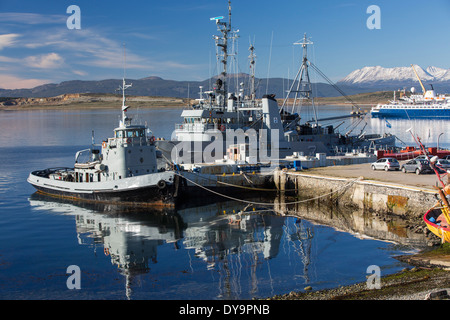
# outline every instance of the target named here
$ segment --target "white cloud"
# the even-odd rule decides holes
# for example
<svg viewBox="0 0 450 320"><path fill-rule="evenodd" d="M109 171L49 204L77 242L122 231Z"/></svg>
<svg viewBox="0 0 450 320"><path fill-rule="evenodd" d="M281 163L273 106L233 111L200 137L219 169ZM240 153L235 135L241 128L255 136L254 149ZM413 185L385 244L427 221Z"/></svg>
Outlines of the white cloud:
<svg viewBox="0 0 450 320"><path fill-rule="evenodd" d="M27 32L10 33L0 37L0 50L5 47L14 45L14 49L21 49L13 55L9 54L0 55L0 69L4 74L13 75L19 79L44 77L52 82L64 80L73 80L74 75L78 78L98 79L112 77L113 73L122 76L124 53L123 43L114 36L110 36L108 32L87 28L79 30L68 30L65 26L61 28L52 26L37 28L33 27L27 27ZM126 73L128 77L140 77L147 74L174 74L179 76L180 71L200 69L193 65L180 63L163 57L155 58L145 55L135 53L133 46L126 46ZM9 19L25 19L26 15L14 17L10 15ZM13 81L17 84L32 83L33 79L27 82ZM37 23L39 17L34 17Z"/></svg>
<svg viewBox="0 0 450 320"><path fill-rule="evenodd" d="M6 34L0 35L0 50L1 50L6 47L9 47L13 45L17 42L16 39L17 38L21 35L13 33L12 33L8 34Z"/></svg>
<svg viewBox="0 0 450 320"><path fill-rule="evenodd" d="M33 88L37 86L45 84L50 82L49 80L43 79L26 79L11 75L0 74L0 88L7 89Z"/></svg>
<svg viewBox="0 0 450 320"><path fill-rule="evenodd" d="M51 69L57 68L61 66L64 62L64 60L59 54L55 53L50 53L48 54L44 54L36 56L30 56L25 58L25 63L29 66L34 68Z"/></svg>
<svg viewBox="0 0 450 320"><path fill-rule="evenodd" d="M80 76L85 76L89 73L79 70L72 70L73 73Z"/></svg>
<svg viewBox="0 0 450 320"><path fill-rule="evenodd" d="M33 24L31 25L40 24L53 24L58 23L66 25L65 24L67 16L61 15L48 15L32 13L16 12L4 12L0 14L0 19L3 23L8 22L18 23L23 24Z"/></svg>
<svg viewBox="0 0 450 320"><path fill-rule="evenodd" d="M8 57L6 56L0 56L0 62L12 63L16 63L20 61L20 59Z"/></svg>

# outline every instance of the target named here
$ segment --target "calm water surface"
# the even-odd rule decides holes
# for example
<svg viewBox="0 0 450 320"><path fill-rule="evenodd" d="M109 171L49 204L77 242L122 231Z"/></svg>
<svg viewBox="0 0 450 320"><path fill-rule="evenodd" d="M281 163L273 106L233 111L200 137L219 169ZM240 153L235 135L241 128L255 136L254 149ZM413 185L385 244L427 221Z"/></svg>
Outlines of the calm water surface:
<svg viewBox="0 0 450 320"><path fill-rule="evenodd" d="M119 119L119 110L59 111L50 110L0 112L0 265L0 299L241 299L260 298L302 289L309 284L316 290L366 280L368 265L379 265L384 273L394 272L405 267L392 256L415 249L377 240L361 239L351 234L295 217L280 217L269 211L252 210L241 203L227 201L181 210L164 215L149 212L129 211L120 208L91 206L81 203L64 203L36 195L26 179L31 170L60 166L73 166L75 152L90 146L93 129L97 142L110 136ZM437 135L444 131L447 122L434 121L410 122L389 120L392 126L391 132L398 134L403 141L413 145L405 130L413 125L428 145L437 143ZM136 118L147 121L156 136L170 138L175 123L180 121L180 110L140 110ZM65 271L69 265L78 265L81 271L81 290L68 290L66 283L68 276ZM382 132L387 129L383 120L371 119L364 130L368 132ZM440 146L449 146L450 136L446 133L440 137ZM342 107L332 107L322 117L342 112ZM241 216L235 214L244 211Z"/></svg>

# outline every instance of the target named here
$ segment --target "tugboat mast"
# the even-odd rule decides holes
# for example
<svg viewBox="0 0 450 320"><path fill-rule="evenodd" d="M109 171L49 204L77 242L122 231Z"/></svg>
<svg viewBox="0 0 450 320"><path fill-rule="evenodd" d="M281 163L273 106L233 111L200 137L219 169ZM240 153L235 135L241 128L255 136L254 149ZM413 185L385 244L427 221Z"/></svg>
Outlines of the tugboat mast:
<svg viewBox="0 0 450 320"><path fill-rule="evenodd" d="M125 105L126 100L125 97L125 90L132 86L132 84L128 85L127 85L125 80L126 64L126 58L125 43L124 46L124 60L123 65L124 63L123 77L122 86L119 86L119 90L122 90L122 119L120 122L120 127L126 127L130 125L131 120L132 119L127 116L126 112L129 107Z"/></svg>
<svg viewBox="0 0 450 320"><path fill-rule="evenodd" d="M122 90L122 119L120 123L120 127L126 127L130 125L131 118L128 118L126 112L129 107L125 105L125 100L126 102L125 95L125 90L132 86L132 84L127 85L125 81L125 78L123 78L122 86L119 86L119 89Z"/></svg>

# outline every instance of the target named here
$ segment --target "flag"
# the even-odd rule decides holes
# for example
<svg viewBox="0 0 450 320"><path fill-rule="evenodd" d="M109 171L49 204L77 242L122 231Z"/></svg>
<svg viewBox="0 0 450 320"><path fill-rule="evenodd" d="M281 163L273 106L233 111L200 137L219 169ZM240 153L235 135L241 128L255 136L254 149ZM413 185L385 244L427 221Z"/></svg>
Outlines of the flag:
<svg viewBox="0 0 450 320"><path fill-rule="evenodd" d="M386 125L389 129L390 128L392 127L390 123L385 119Z"/></svg>

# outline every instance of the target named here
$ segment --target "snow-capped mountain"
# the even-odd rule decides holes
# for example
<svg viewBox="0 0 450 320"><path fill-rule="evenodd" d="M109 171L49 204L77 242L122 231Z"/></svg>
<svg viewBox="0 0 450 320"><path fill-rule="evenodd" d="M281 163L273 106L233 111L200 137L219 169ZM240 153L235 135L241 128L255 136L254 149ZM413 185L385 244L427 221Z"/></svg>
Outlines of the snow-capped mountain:
<svg viewBox="0 0 450 320"><path fill-rule="evenodd" d="M405 67L384 68L380 66L376 66L372 67L365 67L354 71L338 82L343 84L352 85L371 85L375 84L379 85L396 84L409 84L413 82L418 82L417 78L411 66ZM428 83L435 83L450 82L450 69L446 69L430 66L425 69L417 65L413 65L421 81Z"/></svg>

